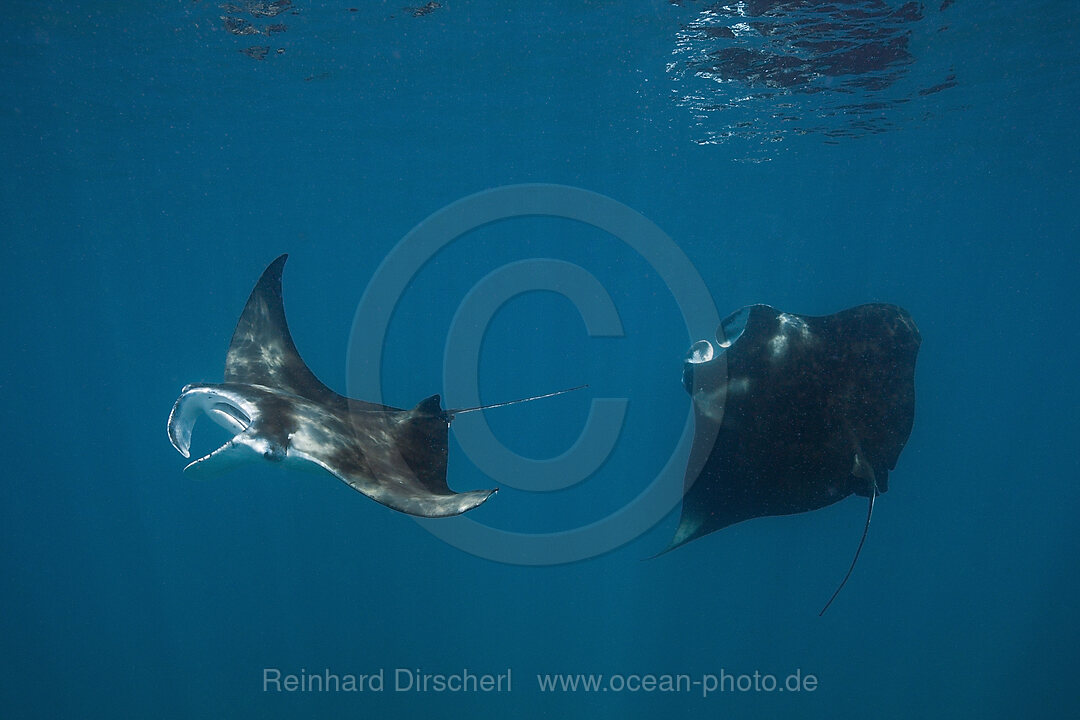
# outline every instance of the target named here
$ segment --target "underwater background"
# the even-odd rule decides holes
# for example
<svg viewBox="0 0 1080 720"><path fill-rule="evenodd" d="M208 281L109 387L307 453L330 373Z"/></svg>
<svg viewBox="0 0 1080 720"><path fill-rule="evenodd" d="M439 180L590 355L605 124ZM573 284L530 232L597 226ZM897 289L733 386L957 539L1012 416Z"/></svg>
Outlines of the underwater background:
<svg viewBox="0 0 1080 720"><path fill-rule="evenodd" d="M1080 208L1075 115L1080 99L1080 7L1071 1L869 0L705 2L379 2L24 2L6 2L0 86L3 349L0 360L4 460L0 496L0 714L4 717L779 717L1066 717L1077 713L1080 469L1076 448ZM693 263L721 315L755 301L813 316L876 300L906 307L921 328L915 427L878 507L857 569L827 614L817 614L848 566L865 519L865 500L854 497L813 513L743 522L652 560L672 536L677 509L611 551L571 563L527 566L469 554L331 478L253 464L206 483L187 479L164 430L169 408L187 382L220 382L228 339L258 274L280 253L289 252L283 296L301 356L332 389L353 391L354 316L369 281L400 240L436 211L478 192L531 182L571 186L609 197L657 224ZM588 383L587 391L484 413L498 440L522 456L551 459L575 444L594 398L627 398L624 429L606 462L578 485L548 494L512 488L513 478L484 475L452 437L448 479L452 489L504 488L468 519L510 533L561 533L618 513L659 473L677 445L690 402L681 384L682 356L692 340L673 293L646 259L608 232L566 218L523 216L479 226L429 258L396 303L382 349L382 401L405 408L436 392L453 408L462 377L444 377L443 354L456 307L485 275L511 262L549 257L585 267L613 298L624 334L592 338L573 304L555 292L522 293L500 307L486 329L475 380L486 404ZM798 692L629 690L629 676L791 676L816 678ZM327 692L266 688L267 668L286 674L385 674L383 691ZM413 674L513 674L509 692L395 690L397 669ZM603 675L600 690L544 691L537 675ZM226 438L203 423L195 443L206 452Z"/></svg>

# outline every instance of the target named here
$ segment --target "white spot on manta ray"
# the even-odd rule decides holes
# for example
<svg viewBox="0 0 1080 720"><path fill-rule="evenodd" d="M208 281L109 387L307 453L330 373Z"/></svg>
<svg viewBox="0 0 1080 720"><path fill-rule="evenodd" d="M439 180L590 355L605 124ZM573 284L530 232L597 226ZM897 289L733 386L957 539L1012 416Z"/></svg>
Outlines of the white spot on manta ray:
<svg viewBox="0 0 1080 720"><path fill-rule="evenodd" d="M795 333L803 342L811 339L811 332L807 323L801 318L788 313L779 313L778 318L779 331L769 342L769 348L773 358L778 359L784 356L788 349L789 337Z"/></svg>
<svg viewBox="0 0 1080 720"><path fill-rule="evenodd" d="M788 341L787 335L777 334L769 342L770 352L774 360L779 359L786 353Z"/></svg>
<svg viewBox="0 0 1080 720"><path fill-rule="evenodd" d="M804 339L809 338L810 334L810 330L808 325L804 319L789 313L780 313L778 317L782 332L786 334L796 332Z"/></svg>

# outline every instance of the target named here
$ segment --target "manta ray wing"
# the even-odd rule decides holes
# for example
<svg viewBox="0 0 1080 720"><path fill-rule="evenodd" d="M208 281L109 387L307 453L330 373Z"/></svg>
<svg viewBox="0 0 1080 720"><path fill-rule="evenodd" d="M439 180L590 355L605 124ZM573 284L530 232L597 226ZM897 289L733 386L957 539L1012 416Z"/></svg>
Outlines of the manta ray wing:
<svg viewBox="0 0 1080 720"><path fill-rule="evenodd" d="M434 395L410 410L352 411L345 417L319 423L302 423L290 442L290 455L319 465L355 489L382 504L405 513L426 517L442 517L460 514L482 503L496 491L492 489L457 493L449 488L446 480L450 415L441 409L439 395Z"/></svg>
<svg viewBox="0 0 1080 720"><path fill-rule="evenodd" d="M317 379L300 356L294 344L285 316L282 292L282 273L288 254L283 254L266 268L250 295L232 336L225 363L225 381L266 386L323 403L346 401L359 409L389 409L385 406L358 400L348 400L334 392Z"/></svg>

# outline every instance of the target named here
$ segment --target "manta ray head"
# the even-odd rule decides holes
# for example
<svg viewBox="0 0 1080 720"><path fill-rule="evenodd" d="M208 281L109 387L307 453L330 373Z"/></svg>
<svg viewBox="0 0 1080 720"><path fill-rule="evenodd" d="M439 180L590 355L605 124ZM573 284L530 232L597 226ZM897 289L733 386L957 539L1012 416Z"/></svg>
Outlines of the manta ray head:
<svg viewBox="0 0 1080 720"><path fill-rule="evenodd" d="M684 357L682 380L685 389L691 396L699 413L718 423L723 422L725 406L731 393L746 392L746 380L730 378L728 374L727 353L744 333L749 318L751 307L745 307L726 317L716 329L715 339L703 339L694 343Z"/></svg>
<svg viewBox="0 0 1080 720"><path fill-rule="evenodd" d="M190 457L192 432L197 420L204 414L233 435L231 439L214 451L193 461L184 469L186 473L200 475L218 474L242 462L261 458L273 462L283 461L287 456L287 437L277 437L274 433L254 432L255 427L263 425L260 407L266 401L258 386L245 386L233 383L220 384L195 384L186 386L174 405L168 420L168 435L174 447L185 457Z"/></svg>

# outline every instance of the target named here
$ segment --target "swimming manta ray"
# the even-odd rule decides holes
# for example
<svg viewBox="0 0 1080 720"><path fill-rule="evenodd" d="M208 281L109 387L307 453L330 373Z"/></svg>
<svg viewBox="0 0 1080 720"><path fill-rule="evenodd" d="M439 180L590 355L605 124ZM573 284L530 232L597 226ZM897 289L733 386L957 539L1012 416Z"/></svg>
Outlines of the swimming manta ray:
<svg viewBox="0 0 1080 720"><path fill-rule="evenodd" d="M876 496L887 491L889 477L911 432L914 415L914 369L921 337L913 320L904 309L888 304L867 304L819 318L782 312L766 305L752 305L728 316L717 330L715 340L700 340L691 347L684 364L683 383L693 399L696 428L685 480L686 490L679 525L667 550L749 518L800 513L828 506L854 493L868 498L866 522L854 561L824 611L849 578L867 535Z"/></svg>
<svg viewBox="0 0 1080 720"><path fill-rule="evenodd" d="M169 416L167 428L171 444L185 457L190 457L191 432L198 417L204 413L235 436L221 447L184 467L187 474L196 477L213 476L246 461L261 459L288 465L318 466L379 503L408 514L425 517L455 516L478 506L495 493L496 489L454 493L446 483L449 426L455 415L559 395L578 388L493 405L443 411L440 396L435 394L408 410L347 398L334 392L319 381L297 353L286 322L281 291L281 275L288 255L281 255L264 272L249 298L233 334L226 358L224 384L191 384L184 387Z"/></svg>

